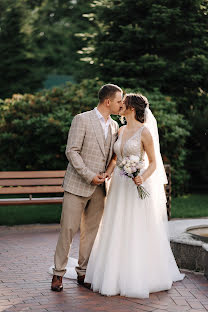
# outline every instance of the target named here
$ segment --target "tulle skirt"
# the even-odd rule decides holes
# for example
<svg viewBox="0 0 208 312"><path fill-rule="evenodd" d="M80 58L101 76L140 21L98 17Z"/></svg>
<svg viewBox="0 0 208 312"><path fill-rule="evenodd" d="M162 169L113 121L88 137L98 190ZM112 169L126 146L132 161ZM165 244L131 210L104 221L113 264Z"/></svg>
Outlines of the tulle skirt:
<svg viewBox="0 0 208 312"><path fill-rule="evenodd" d="M159 189L154 187L150 178L143 185L150 195L144 199L139 198L137 188L133 181L129 178L120 174L120 169L116 167L110 186L102 220L98 232L90 257L86 273L85 282L91 283L93 291L100 292L101 294L110 296L119 294L123 296L141 298L148 298L150 293L171 289L172 282L182 280L185 275L180 273L175 261L169 242L167 230L166 200L163 186Z"/></svg>

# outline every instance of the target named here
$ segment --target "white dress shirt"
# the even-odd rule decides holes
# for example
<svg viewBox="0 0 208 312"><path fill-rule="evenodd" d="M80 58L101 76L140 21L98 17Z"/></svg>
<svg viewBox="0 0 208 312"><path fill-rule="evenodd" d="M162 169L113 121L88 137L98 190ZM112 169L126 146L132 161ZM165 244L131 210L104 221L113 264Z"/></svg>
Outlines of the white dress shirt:
<svg viewBox="0 0 208 312"><path fill-rule="evenodd" d="M105 120L102 114L98 111L97 107L94 108L98 117L104 132L105 139L107 138L108 132L108 128L111 122L111 119L109 115L109 117L107 121L107 123Z"/></svg>

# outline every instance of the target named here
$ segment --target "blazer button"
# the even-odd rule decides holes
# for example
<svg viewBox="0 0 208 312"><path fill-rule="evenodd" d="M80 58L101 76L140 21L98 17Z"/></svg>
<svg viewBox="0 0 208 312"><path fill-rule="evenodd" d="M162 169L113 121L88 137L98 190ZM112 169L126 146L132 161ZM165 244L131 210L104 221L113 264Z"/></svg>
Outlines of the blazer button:
<svg viewBox="0 0 208 312"><path fill-rule="evenodd" d="M101 160L104 162L105 162L105 159Z"/></svg>

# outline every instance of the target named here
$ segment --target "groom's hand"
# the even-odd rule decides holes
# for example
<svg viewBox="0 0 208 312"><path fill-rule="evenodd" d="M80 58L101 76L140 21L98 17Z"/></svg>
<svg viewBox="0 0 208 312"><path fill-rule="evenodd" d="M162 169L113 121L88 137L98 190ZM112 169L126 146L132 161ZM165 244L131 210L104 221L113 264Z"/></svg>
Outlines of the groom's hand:
<svg viewBox="0 0 208 312"><path fill-rule="evenodd" d="M108 181L111 177L111 174L107 173L109 172L104 172L106 173L103 173L103 176L106 180L106 177Z"/></svg>
<svg viewBox="0 0 208 312"><path fill-rule="evenodd" d="M99 174L95 176L92 181L92 184L96 185L100 185L101 184L105 181L105 177L101 174Z"/></svg>

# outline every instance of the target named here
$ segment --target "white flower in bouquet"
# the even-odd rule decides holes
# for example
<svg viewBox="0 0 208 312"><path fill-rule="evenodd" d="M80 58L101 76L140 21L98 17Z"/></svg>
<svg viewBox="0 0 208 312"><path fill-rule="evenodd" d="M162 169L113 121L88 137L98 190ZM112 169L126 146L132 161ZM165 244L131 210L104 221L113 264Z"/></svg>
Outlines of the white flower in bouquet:
<svg viewBox="0 0 208 312"><path fill-rule="evenodd" d="M140 162L140 158L139 157L135 155L132 155L129 157L130 161L137 163Z"/></svg>
<svg viewBox="0 0 208 312"><path fill-rule="evenodd" d="M136 163L132 161L131 160L131 165L132 169L134 167L136 167Z"/></svg>
<svg viewBox="0 0 208 312"><path fill-rule="evenodd" d="M127 162L125 158L122 160L122 165L125 165Z"/></svg>
<svg viewBox="0 0 208 312"><path fill-rule="evenodd" d="M137 171L136 164L135 166L131 168L132 173L135 173Z"/></svg>
<svg viewBox="0 0 208 312"><path fill-rule="evenodd" d="M125 170L128 174L132 174L133 172L131 167L129 167L125 166L125 168L124 166Z"/></svg>
<svg viewBox="0 0 208 312"><path fill-rule="evenodd" d="M144 162L140 161L140 162L136 164L136 168L139 169L145 168L144 167Z"/></svg>
<svg viewBox="0 0 208 312"><path fill-rule="evenodd" d="M121 174L126 176L130 178L134 178L138 175L139 175L141 169L144 168L144 161L139 158L138 156L132 155L129 157L124 157L122 161L118 166L121 170L122 171ZM142 200L143 199L150 195L149 194L142 185L138 185L140 186L137 186L139 196Z"/></svg>

